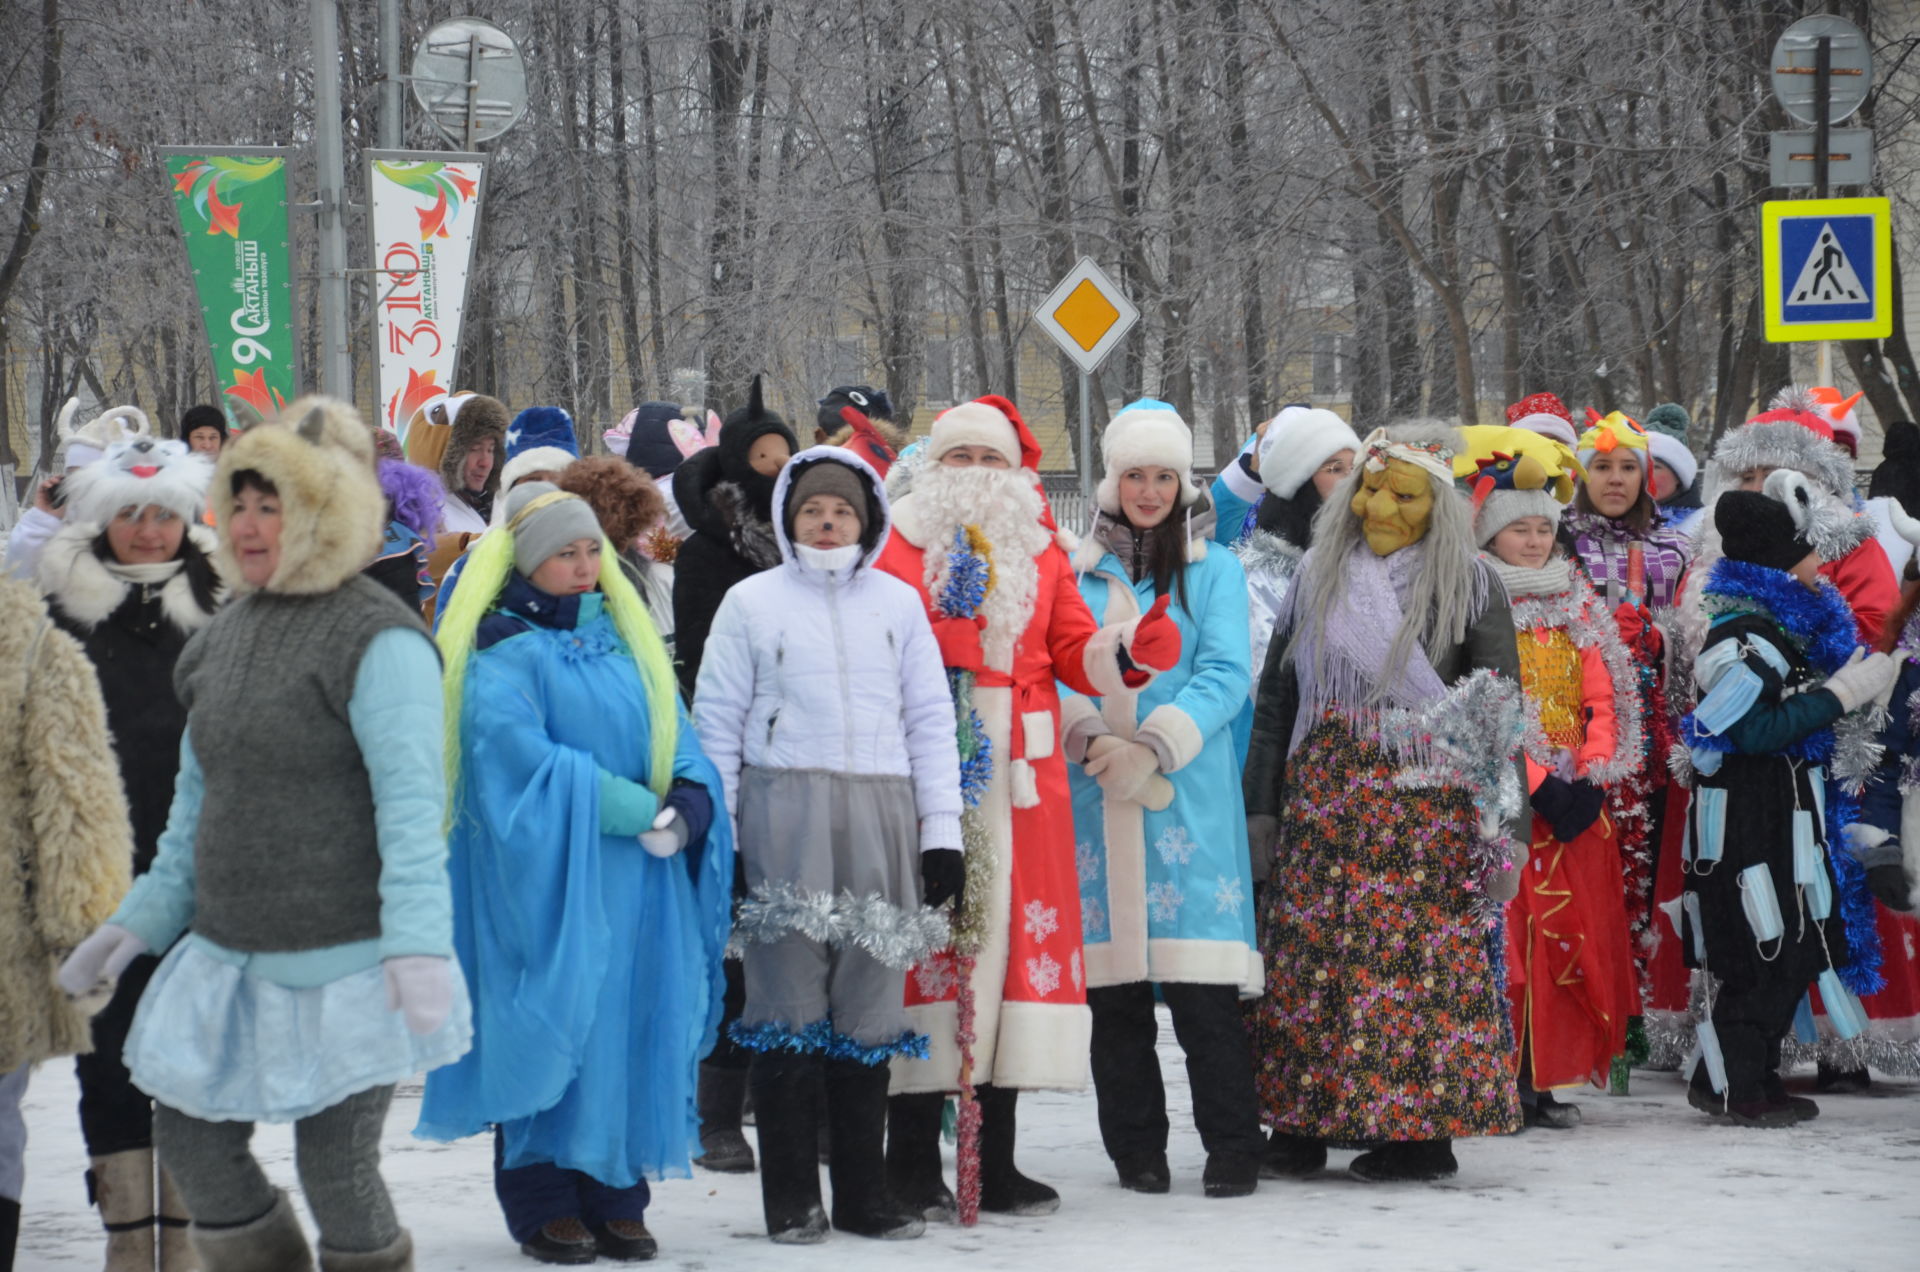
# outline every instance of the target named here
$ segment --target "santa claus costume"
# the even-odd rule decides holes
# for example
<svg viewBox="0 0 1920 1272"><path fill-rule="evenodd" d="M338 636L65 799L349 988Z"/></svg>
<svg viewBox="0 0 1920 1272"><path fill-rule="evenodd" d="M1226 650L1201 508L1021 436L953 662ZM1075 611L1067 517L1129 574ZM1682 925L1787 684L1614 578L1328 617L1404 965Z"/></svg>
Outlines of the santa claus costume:
<svg viewBox="0 0 1920 1272"><path fill-rule="evenodd" d="M888 1158L889 1181L899 1201L931 1218L951 1217L955 1202L941 1178L938 1139L944 1094L974 1084L981 1111L981 1208L994 1213L1044 1214L1058 1208L1057 1192L1020 1174L1013 1166L1015 1097L1019 1090L1083 1088L1087 1078L1091 1023L1086 998L1071 800L1059 736L1059 682L1089 696L1136 691L1178 660L1181 641L1163 599L1143 616L1101 629L1080 594L1068 556L1059 544L1037 480L1040 449L1011 401L991 395L950 409L935 420L926 447L927 463L912 470L912 489L893 505L894 528L877 566L919 589L949 670L972 674L972 731L984 739L992 770L969 813L967 911L985 934L970 969L949 950L917 966L908 977L906 1001L917 1030L931 1039L927 1059L895 1058ZM974 1009L969 1073L962 1075L961 992L964 974ZM962 601L954 575L975 575L984 566L986 585Z"/></svg>

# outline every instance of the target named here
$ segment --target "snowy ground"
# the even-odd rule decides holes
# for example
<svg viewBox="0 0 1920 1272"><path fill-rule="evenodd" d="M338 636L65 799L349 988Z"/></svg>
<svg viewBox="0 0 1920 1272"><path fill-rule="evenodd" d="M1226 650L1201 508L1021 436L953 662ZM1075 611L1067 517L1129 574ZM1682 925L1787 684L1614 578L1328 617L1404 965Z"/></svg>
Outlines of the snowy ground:
<svg viewBox="0 0 1920 1272"><path fill-rule="evenodd" d="M1046 1219L985 1219L973 1230L937 1226L921 1241L900 1246L841 1236L815 1248L774 1247L764 1240L756 1176L712 1176L657 1184L649 1224L661 1243L659 1266L677 1269L785 1268L800 1272L896 1272L905 1257L924 1267L1122 1271L1192 1267L1226 1270L1605 1269L1913 1269L1920 1266L1920 1082L1879 1080L1872 1095L1823 1099L1820 1119L1790 1130L1754 1131L1716 1126L1689 1108L1674 1074L1637 1073L1631 1097L1580 1096L1587 1122L1581 1129L1465 1143L1458 1178L1439 1186L1369 1186L1346 1175L1341 1152L1326 1176L1302 1183L1264 1183L1252 1198L1219 1202L1200 1195L1202 1152L1190 1125L1183 1064L1163 1020L1163 1059L1175 1127L1169 1152L1176 1179L1171 1196L1145 1197L1120 1190L1100 1146L1091 1096L1023 1096L1020 1162L1028 1172L1061 1188L1060 1213ZM431 1145L411 1139L418 1087L401 1090L388 1126L385 1172L418 1245L421 1272L533 1269L506 1237L491 1194L489 1142ZM54 1063L36 1073L26 1104L31 1136L19 1268L24 1272L98 1269L100 1229L86 1205L71 1066ZM275 1181L294 1189L288 1129L262 1126L255 1144Z"/></svg>

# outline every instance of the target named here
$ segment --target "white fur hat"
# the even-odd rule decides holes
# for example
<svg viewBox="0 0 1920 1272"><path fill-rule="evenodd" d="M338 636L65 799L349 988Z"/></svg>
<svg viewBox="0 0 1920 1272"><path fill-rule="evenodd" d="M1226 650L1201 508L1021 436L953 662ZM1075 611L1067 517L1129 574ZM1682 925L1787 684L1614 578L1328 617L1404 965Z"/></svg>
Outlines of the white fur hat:
<svg viewBox="0 0 1920 1272"><path fill-rule="evenodd" d="M1192 477L1193 449L1191 429L1171 405L1155 399L1141 399L1126 406L1112 417L1101 436L1103 476L1095 494L1098 507L1109 514L1119 515L1118 483L1121 472L1146 464L1171 469L1180 475L1181 491L1179 507L1189 507L1200 495Z"/></svg>
<svg viewBox="0 0 1920 1272"><path fill-rule="evenodd" d="M1347 422L1330 410L1300 405L1283 407L1269 424L1258 449L1261 483L1277 498L1289 499L1333 456L1343 450L1359 451L1362 442Z"/></svg>
<svg viewBox="0 0 1920 1272"><path fill-rule="evenodd" d="M79 402L76 397L65 404L56 424L56 432L59 437L58 452L64 464L64 471L76 471L100 459L111 445L125 437L152 436L151 422L140 408L130 405L116 406L102 413L81 427L71 429L67 427Z"/></svg>
<svg viewBox="0 0 1920 1272"><path fill-rule="evenodd" d="M215 466L204 456L192 452L185 442L134 434L109 444L102 458L71 473L66 486L69 514L74 521L105 523L123 508L159 507L190 523L197 521L203 509Z"/></svg>
<svg viewBox="0 0 1920 1272"><path fill-rule="evenodd" d="M932 425L926 447L927 456L936 461L948 451L960 446L979 445L996 450L1014 467L1021 463L1022 450L1017 432L1012 422L1004 412L985 402L971 401L953 406L939 415Z"/></svg>
<svg viewBox="0 0 1920 1272"><path fill-rule="evenodd" d="M1673 472L1682 492L1690 487L1698 473L1698 461L1684 443L1679 439L1661 431L1650 429L1647 434L1649 451L1652 459L1663 464Z"/></svg>

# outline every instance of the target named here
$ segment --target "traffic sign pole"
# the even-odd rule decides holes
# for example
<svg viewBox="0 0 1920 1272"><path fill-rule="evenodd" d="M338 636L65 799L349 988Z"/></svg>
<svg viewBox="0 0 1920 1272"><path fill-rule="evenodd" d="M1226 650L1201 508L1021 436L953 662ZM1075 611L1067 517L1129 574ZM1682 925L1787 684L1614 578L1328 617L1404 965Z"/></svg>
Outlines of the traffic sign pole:
<svg viewBox="0 0 1920 1272"><path fill-rule="evenodd" d="M1091 455L1090 374L1083 369L1079 378L1080 413L1078 454L1082 498L1091 506L1094 485L1093 481Z"/></svg>
<svg viewBox="0 0 1920 1272"><path fill-rule="evenodd" d="M1830 91L1832 39L1824 35L1818 38L1815 61L1815 84L1816 128L1814 161L1816 198L1824 200L1829 196L1831 97ZM1820 385L1831 385L1831 348L1828 340L1818 342L1816 378Z"/></svg>

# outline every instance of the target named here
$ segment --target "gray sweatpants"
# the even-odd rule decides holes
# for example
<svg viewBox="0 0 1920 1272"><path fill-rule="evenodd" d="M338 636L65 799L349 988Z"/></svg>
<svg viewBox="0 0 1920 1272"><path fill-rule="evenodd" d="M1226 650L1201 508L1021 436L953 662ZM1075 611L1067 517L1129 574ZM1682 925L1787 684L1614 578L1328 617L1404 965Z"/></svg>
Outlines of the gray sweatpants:
<svg viewBox="0 0 1920 1272"><path fill-rule="evenodd" d="M739 788L739 841L748 888L783 884L805 895L878 897L896 910L915 911L920 901L918 818L912 781L905 777L746 767ZM914 1028L904 1006L905 967L891 968L852 942L831 946L791 930L778 940L748 945L744 955L746 1001L740 1023L745 1027L771 1023L797 1029L830 1018L834 1031L867 1046L890 1043Z"/></svg>
<svg viewBox="0 0 1920 1272"><path fill-rule="evenodd" d="M27 1089L31 1065L25 1064L0 1076L0 1200L18 1201L22 1197L24 1188L24 1156L28 1130L20 1107Z"/></svg>
<svg viewBox="0 0 1920 1272"><path fill-rule="evenodd" d="M379 1143L394 1089L392 1085L369 1089L295 1123L296 1168L323 1247L346 1254L384 1250L399 1238L400 1226L379 1169ZM155 1102L154 1143L161 1162L170 1173L195 1223L208 1228L240 1226L259 1218L273 1206L276 1194L250 1150L253 1122L206 1122Z"/></svg>

